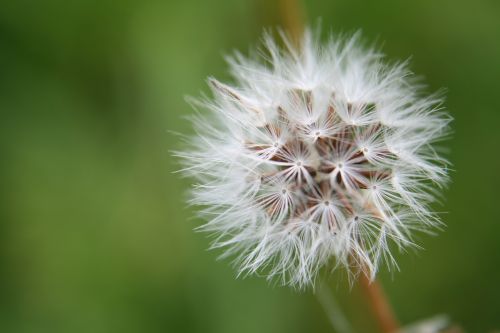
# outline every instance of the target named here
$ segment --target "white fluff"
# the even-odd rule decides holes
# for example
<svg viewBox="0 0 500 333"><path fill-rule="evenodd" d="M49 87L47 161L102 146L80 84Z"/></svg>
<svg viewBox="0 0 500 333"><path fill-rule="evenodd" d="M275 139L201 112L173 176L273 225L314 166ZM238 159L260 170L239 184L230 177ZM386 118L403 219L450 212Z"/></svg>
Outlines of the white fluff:
<svg viewBox="0 0 500 333"><path fill-rule="evenodd" d="M200 228L216 236L212 248L225 248L225 255L235 258L240 273L264 273L270 277L279 276L283 283L301 287L312 284L319 270L328 263L347 267L350 272L363 272L373 279L382 260L395 264L389 250L390 241L401 247L413 244L411 235L414 230L428 230L440 223L438 216L429 209L438 188L445 184L447 177L446 160L439 156L432 144L447 134L450 117L442 110L440 96L422 96L419 85L405 63L388 65L379 52L361 45L358 34L348 38L331 39L322 46L310 32L306 32L298 49L284 36L285 49L280 48L270 36L266 34L260 59L250 59L238 54L228 60L236 83L231 86L210 78L213 98L192 102L206 111L193 118L196 134L190 141L190 148L178 153L185 165L183 172L198 181L192 191L192 203L203 207L201 211L209 221Z"/></svg>

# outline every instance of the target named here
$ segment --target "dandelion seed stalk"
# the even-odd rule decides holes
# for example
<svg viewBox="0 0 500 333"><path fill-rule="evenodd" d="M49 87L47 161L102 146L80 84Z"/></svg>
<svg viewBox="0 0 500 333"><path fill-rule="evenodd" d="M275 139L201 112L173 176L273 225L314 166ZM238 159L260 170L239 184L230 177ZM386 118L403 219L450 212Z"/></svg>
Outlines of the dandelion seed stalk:
<svg viewBox="0 0 500 333"><path fill-rule="evenodd" d="M379 50L363 46L359 33L349 37L332 37L325 43L321 43L318 36L306 29L298 46L284 35L284 50L269 34L265 35L259 58L248 58L238 53L228 59L234 79L234 84L223 83L213 78L208 79L214 96L191 102L200 112L192 119L196 132L187 149L178 153L184 163L184 173L197 179L190 202L201 207L201 214L209 221L200 228L216 236L211 247L226 249L222 257L232 257L240 275L261 273L284 284L299 288L311 287L322 267L334 265L361 273L361 284L385 333L398 328L379 286L367 283L374 280L382 262L391 267L396 265L390 249L414 246L412 235L418 231L430 230L442 222L430 207L438 194L437 188L444 186L447 180L447 162L434 147L447 132L451 118L442 108L440 95L423 93L421 84L410 71L406 62L387 64Z"/></svg>
<svg viewBox="0 0 500 333"><path fill-rule="evenodd" d="M393 333L398 332L400 327L389 302L380 283L376 280L370 281L364 274L360 274L359 281L359 285L362 293L365 297L366 301L369 306L374 318L375 318L381 331L385 333Z"/></svg>
<svg viewBox="0 0 500 333"><path fill-rule="evenodd" d="M279 7L283 24L290 36L293 43L297 46L299 46L305 29L304 25L305 17L305 12L302 7L303 6L300 0L278 0Z"/></svg>

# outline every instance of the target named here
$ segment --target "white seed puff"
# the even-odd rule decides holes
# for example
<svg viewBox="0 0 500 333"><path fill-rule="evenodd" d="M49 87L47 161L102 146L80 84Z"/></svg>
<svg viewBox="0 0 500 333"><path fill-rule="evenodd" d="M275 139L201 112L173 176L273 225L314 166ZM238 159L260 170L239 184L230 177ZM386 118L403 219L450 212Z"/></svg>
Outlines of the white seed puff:
<svg viewBox="0 0 500 333"><path fill-rule="evenodd" d="M264 35L264 45L257 58L247 58L238 54L228 60L235 84L226 84L209 78L214 97L192 103L201 109L193 119L196 135L191 138L189 148L178 153L184 164L183 173L196 179L191 202L202 207L200 212L209 221L200 228L214 235L213 248L225 248L224 255L234 258L240 273L261 273L271 277L278 276L282 283L302 287L313 284L319 270L328 263L332 267L343 265L351 272L362 272L373 279L381 261L396 264L389 251L391 241L401 248L412 244L412 233L416 230L428 230L440 223L439 218L429 207L447 179L447 161L438 154L433 144L447 134L450 117L441 108L441 98L437 95L422 95L421 86L408 69L406 63L387 64L382 54L361 44L358 33L348 38L331 38L322 45L316 35L308 31L304 34L299 47L294 47L287 37L282 36L285 47L280 48L270 35Z"/></svg>

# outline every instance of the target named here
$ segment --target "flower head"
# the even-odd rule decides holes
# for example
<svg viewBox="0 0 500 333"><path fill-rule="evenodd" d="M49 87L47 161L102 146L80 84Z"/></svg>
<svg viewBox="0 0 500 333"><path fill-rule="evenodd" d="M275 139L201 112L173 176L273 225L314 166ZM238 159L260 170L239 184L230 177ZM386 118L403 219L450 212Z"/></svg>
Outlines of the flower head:
<svg viewBox="0 0 500 333"><path fill-rule="evenodd" d="M423 96L419 84L409 71L406 63L386 64L381 53L362 46L357 35L349 38L331 39L323 46L310 32L306 32L299 47L295 47L283 36L286 47L282 48L267 34L264 39L264 48L259 59L246 58L238 54L228 60L236 83L232 85L209 79L214 98L194 103L209 111L207 115L199 115L193 119L197 135L192 138L190 149L179 153L185 164L184 173L197 178L197 184L192 191L192 203L203 206L202 212L209 220L202 228L216 236L213 247L225 249L225 255L234 257L241 273L265 272L269 277L280 276L283 283L301 287L313 283L320 268L331 262L365 273L373 279L381 260L394 263L388 244L392 242L401 247L412 245L412 231L426 230L440 223L438 216L428 208L436 195L435 189L446 182L446 162L432 146L446 134L450 117L440 109L440 96Z"/></svg>

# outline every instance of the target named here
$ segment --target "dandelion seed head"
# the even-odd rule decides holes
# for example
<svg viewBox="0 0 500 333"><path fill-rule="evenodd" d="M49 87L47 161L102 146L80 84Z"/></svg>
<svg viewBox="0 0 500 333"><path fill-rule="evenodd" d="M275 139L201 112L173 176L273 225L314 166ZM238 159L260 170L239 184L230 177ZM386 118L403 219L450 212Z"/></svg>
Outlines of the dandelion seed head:
<svg viewBox="0 0 500 333"><path fill-rule="evenodd" d="M429 230L441 222L429 206L437 195L436 189L447 182L446 160L437 153L433 144L447 134L450 118L441 107L441 98L437 95L426 96L421 91L421 86L407 68L407 63L388 64L377 50L363 46L358 34L348 38L332 38L325 44L320 43L317 36L308 31L304 35L301 46L296 48L285 38L286 48L280 48L269 34L264 37L264 49L259 60L237 54L228 60L235 83L231 85L209 79L213 97L195 103L206 111L192 119L196 132L188 149L178 153L185 165L183 173L196 179L197 184L192 191L191 203L202 206L201 213L209 220L200 228L216 236L212 247L225 249L224 256L233 257L240 274L265 273L271 278L276 277L284 284L303 287L313 284L320 269L326 265L344 266L351 272L362 272L373 279L382 261L395 265L388 243L394 243L401 248L413 245L412 234L417 230Z"/></svg>

